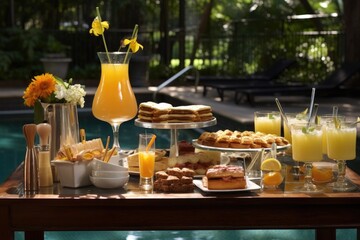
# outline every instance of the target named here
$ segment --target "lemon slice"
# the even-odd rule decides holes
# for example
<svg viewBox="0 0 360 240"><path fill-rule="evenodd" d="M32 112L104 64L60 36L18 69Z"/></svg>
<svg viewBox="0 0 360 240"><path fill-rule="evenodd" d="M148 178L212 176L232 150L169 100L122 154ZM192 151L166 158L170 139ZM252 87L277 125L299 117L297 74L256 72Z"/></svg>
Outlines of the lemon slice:
<svg viewBox="0 0 360 240"><path fill-rule="evenodd" d="M269 158L265 160L264 160L261 165L261 170L268 171L280 171L281 169L281 164L277 159L273 158Z"/></svg>

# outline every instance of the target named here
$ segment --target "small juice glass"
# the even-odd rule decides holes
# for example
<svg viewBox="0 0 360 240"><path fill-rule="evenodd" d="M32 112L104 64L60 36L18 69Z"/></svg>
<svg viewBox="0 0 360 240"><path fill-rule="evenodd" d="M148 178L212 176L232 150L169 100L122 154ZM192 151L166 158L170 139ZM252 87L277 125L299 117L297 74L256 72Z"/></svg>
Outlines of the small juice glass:
<svg viewBox="0 0 360 240"><path fill-rule="evenodd" d="M153 134L140 134L139 137L139 147L138 149L139 153L138 152L139 161L140 181L139 184L140 188L147 191L152 190L153 186L153 181L155 162L155 143L154 143L150 145L149 144L153 136Z"/></svg>

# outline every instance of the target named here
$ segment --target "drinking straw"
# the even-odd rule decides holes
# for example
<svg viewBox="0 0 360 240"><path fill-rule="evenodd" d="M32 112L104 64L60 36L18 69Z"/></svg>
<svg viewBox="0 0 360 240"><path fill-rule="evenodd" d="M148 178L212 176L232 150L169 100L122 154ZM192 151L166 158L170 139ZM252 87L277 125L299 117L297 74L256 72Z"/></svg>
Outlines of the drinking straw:
<svg viewBox="0 0 360 240"><path fill-rule="evenodd" d="M156 135L153 134L151 139L146 147L146 152L148 152L153 144L155 140L156 136Z"/></svg>
<svg viewBox="0 0 360 240"><path fill-rule="evenodd" d="M308 116L308 122L310 122L312 114L314 102L315 96L315 88L312 88L311 99L309 111Z"/></svg>
<svg viewBox="0 0 360 240"><path fill-rule="evenodd" d="M110 159L114 152L116 148L115 146L110 150L109 154L106 154L109 156L105 156L105 158L104 162L107 162L105 163L109 162Z"/></svg>
<svg viewBox="0 0 360 240"><path fill-rule="evenodd" d="M107 154L110 140L110 136L108 136L107 139L106 143L105 152L103 157L103 161L105 161L105 158Z"/></svg>
<svg viewBox="0 0 360 240"><path fill-rule="evenodd" d="M284 120L285 125L290 129L289 127L288 120L284 112L279 100L277 99L279 98L275 98L275 101L282 117Z"/></svg>
<svg viewBox="0 0 360 240"><path fill-rule="evenodd" d="M313 111L311 118L311 121L309 122L315 122L315 119L317 115L319 104L314 104Z"/></svg>
<svg viewBox="0 0 360 240"><path fill-rule="evenodd" d="M333 106L333 117L337 117L338 111L338 107L337 106Z"/></svg>

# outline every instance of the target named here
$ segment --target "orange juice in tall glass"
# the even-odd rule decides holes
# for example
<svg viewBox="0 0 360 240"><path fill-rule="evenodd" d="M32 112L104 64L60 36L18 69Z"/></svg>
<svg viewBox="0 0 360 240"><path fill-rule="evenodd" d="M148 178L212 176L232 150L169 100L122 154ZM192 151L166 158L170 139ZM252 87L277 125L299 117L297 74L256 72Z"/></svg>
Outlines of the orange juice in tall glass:
<svg viewBox="0 0 360 240"><path fill-rule="evenodd" d="M128 59L130 59L130 52L126 58L126 52L99 52L98 55L101 62L101 79L93 100L92 109L93 114L96 118L109 123L112 127L114 135L113 146L115 146L120 154L122 153L119 142L118 135L120 124L135 117L137 113L137 102L131 86L130 84L128 71L129 67Z"/></svg>
<svg viewBox="0 0 360 240"><path fill-rule="evenodd" d="M111 64L105 63L101 65L101 79L93 101L93 106L92 110L95 117L103 121L111 123L121 123L129 120L136 116L137 110L137 104L136 99L129 82L129 78L128 71L129 65L120 63L116 64Z"/></svg>

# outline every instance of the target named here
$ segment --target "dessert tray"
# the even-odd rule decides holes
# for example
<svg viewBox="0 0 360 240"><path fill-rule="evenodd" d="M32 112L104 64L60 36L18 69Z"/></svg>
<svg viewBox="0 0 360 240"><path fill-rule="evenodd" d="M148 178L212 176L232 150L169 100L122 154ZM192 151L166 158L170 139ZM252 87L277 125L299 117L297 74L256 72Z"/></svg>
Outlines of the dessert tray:
<svg viewBox="0 0 360 240"><path fill-rule="evenodd" d="M215 117L214 118L208 121L200 122L188 122L178 123L174 123L160 122L162 123L146 122L140 121L139 119L135 119L135 126L146 128L157 129L186 129L201 128L216 125L217 121Z"/></svg>
<svg viewBox="0 0 360 240"><path fill-rule="evenodd" d="M210 192L208 193L215 192L240 192L257 190L261 189L261 187L255 183L251 181L248 179L246 179L247 183L247 187L243 189L233 189L215 190L209 190L208 188L204 187L201 179L197 179L193 180L194 185L200 189L201 191L206 192Z"/></svg>
<svg viewBox="0 0 360 240"><path fill-rule="evenodd" d="M210 146L203 145L198 143L197 140L198 139L193 139L192 142L193 146L196 148L204 150L216 151L227 152L257 152L262 150L263 149L266 151L270 151L271 149L272 148L226 148ZM277 146L277 150L284 150L290 147L292 145L290 144L286 144L288 145L281 146Z"/></svg>

